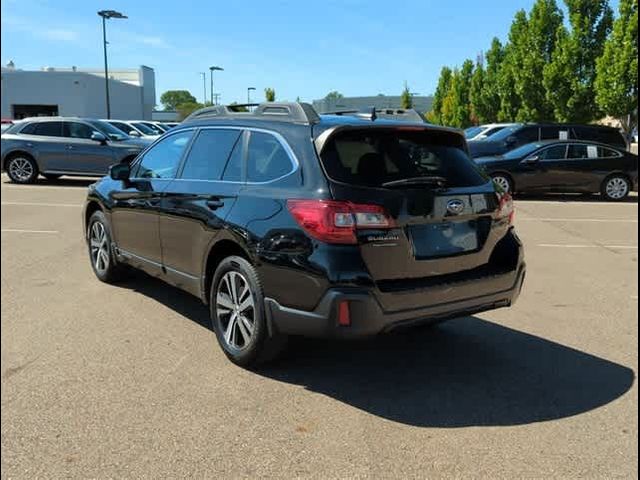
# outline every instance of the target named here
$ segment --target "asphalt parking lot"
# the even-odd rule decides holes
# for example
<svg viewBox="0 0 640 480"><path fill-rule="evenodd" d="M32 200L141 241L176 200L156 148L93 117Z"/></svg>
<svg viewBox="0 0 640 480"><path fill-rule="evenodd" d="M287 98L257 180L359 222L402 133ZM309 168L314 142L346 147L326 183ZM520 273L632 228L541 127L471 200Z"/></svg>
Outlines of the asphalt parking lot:
<svg viewBox="0 0 640 480"><path fill-rule="evenodd" d="M435 328L396 334L356 344L297 340L284 360L256 373L233 366L223 356L208 325L207 310L194 297L141 275L117 286L102 284L92 274L82 236L80 214L88 180L71 180L27 186L10 185L3 174L1 186L2 332L2 478L118 477L297 478L554 477L558 478L633 477L637 476L638 392L636 378L638 363L638 197L616 205L579 197L524 198L517 202L517 226L526 246L529 278L516 307L449 322Z"/></svg>

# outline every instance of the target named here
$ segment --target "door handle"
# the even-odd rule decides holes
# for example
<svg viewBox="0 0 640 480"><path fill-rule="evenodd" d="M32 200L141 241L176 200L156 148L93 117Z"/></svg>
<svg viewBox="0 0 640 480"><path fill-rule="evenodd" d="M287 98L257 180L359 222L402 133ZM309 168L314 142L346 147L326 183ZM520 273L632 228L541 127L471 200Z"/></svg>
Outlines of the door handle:
<svg viewBox="0 0 640 480"><path fill-rule="evenodd" d="M206 206L212 210L215 210L224 206L224 202L222 200L218 199L211 199L206 201Z"/></svg>

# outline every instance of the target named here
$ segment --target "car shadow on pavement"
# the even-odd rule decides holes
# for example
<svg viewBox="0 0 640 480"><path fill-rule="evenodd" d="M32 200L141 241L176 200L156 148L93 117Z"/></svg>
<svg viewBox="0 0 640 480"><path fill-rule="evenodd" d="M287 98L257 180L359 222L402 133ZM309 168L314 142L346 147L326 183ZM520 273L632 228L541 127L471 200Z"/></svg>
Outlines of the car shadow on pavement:
<svg viewBox="0 0 640 480"><path fill-rule="evenodd" d="M627 367L545 339L475 317L465 317L428 328L411 329L353 342L295 338L281 359L257 369L256 374L282 382L301 386L382 418L412 426L450 428L476 426L510 426L564 418L584 413L612 402L630 389L635 381L634 371ZM136 273L133 277L120 285L154 299L211 331L207 307L194 297L148 276Z"/></svg>
<svg viewBox="0 0 640 480"><path fill-rule="evenodd" d="M551 193L547 194L516 194L514 198L517 201L543 201L568 202L566 203L577 202L607 203L614 204L625 203L638 204L638 196L635 194L629 196L623 200L618 202L610 202L605 200L598 194L591 195L571 194L556 194Z"/></svg>
<svg viewBox="0 0 640 480"><path fill-rule="evenodd" d="M44 187L48 186L61 187L73 187L86 188L91 184L96 182L100 179L98 177L92 178L87 177L77 178L72 178L66 177L54 180L50 180L38 177L35 182L28 185L30 187L36 187L40 186ZM3 183L7 185L14 185L19 188L21 185L13 183L7 179L3 179Z"/></svg>

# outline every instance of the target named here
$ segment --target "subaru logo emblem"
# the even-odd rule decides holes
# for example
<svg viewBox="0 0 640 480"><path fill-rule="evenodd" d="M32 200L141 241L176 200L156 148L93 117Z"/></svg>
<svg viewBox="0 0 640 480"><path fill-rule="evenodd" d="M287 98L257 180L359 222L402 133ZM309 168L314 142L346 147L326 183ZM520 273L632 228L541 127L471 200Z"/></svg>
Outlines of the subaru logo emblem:
<svg viewBox="0 0 640 480"><path fill-rule="evenodd" d="M464 212L465 207L464 203L460 200L456 199L453 200L450 200L447 204L446 208L448 213L452 215L458 215Z"/></svg>

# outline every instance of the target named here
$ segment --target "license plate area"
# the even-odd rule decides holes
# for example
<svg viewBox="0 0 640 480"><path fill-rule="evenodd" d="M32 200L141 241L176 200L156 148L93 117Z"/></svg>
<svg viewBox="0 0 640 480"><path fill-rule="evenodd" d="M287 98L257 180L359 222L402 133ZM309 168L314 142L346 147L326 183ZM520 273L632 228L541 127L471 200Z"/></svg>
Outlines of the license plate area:
<svg viewBox="0 0 640 480"><path fill-rule="evenodd" d="M409 226L409 237L412 244L414 257L418 260L454 256L478 251L479 247L478 232L478 227L476 219L471 221L462 221L454 222L450 221L418 225Z"/></svg>

